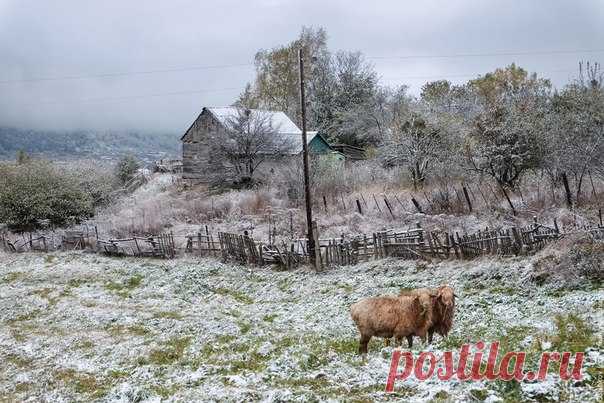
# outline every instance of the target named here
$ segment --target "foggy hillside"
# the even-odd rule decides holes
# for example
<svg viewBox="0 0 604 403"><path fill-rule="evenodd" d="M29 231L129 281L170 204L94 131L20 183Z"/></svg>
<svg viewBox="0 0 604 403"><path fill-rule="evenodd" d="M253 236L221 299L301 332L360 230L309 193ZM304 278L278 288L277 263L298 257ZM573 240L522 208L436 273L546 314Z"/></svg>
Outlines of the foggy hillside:
<svg viewBox="0 0 604 403"><path fill-rule="evenodd" d="M44 131L28 130L6 127L0 127L0 159L14 159L17 152L21 150L29 154L37 155L52 159L73 159L89 157L114 160L125 154L132 154L143 160L149 161L164 158L175 157L179 155L179 141L180 135L176 133L109 132L83 131Z"/></svg>

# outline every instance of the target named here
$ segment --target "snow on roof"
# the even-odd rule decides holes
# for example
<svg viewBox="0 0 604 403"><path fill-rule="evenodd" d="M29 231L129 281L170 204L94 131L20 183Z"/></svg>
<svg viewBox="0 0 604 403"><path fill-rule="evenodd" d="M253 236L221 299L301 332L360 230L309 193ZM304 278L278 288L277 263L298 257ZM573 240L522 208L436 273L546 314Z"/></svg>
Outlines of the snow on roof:
<svg viewBox="0 0 604 403"><path fill-rule="evenodd" d="M302 142L301 131L298 133L281 133L284 137L287 136L287 140L289 140L290 144L289 153L293 155L293 154L297 154L301 153L303 149ZM316 131L307 131L307 146L314 139L318 132Z"/></svg>
<svg viewBox="0 0 604 403"><path fill-rule="evenodd" d="M260 114L270 118L271 125L283 139L290 143L288 149L288 153L292 155L301 153L303 149L301 136L302 132L297 126L284 112L278 111L272 111L256 109L250 109L252 114ZM220 123L226 127L229 125L229 120L237 117L240 110L236 107L205 107ZM307 131L307 145L317 136L318 131Z"/></svg>
<svg viewBox="0 0 604 403"><path fill-rule="evenodd" d="M301 134L301 130L297 126L284 112L278 111L271 111L255 109L249 109L254 114L260 114L270 118L271 125L278 133L287 134ZM206 107L215 117L219 122L225 126L228 126L229 120L238 116L239 110L235 107Z"/></svg>

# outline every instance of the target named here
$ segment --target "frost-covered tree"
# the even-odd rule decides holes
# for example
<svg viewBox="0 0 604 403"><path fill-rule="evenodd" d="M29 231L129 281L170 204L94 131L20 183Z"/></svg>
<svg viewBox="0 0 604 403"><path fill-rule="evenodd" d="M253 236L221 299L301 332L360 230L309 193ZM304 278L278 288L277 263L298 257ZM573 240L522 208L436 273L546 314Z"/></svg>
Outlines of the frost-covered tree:
<svg viewBox="0 0 604 403"><path fill-rule="evenodd" d="M317 122L320 128L326 130L333 142L341 142L353 145L362 146L376 143L381 136L381 125L374 115L376 104L376 97L378 89L377 76L372 66L365 61L361 53L357 52L339 52L333 58L331 75L333 82L330 87L334 90L329 94L330 100L329 108L330 112L326 118ZM316 101L321 102L321 98Z"/></svg>
<svg viewBox="0 0 604 403"><path fill-rule="evenodd" d="M210 139L211 156L218 171L226 170L231 172L234 179L241 183L250 185L254 183L255 179L254 175L259 166L269 158L273 159L290 151L293 145L292 136L279 134L279 127L274 127L270 113L264 113L263 111L238 108L237 114L228 118L226 123L227 129L225 134Z"/></svg>
<svg viewBox="0 0 604 403"><path fill-rule="evenodd" d="M467 161L471 170L492 177L497 183L515 213L515 210L507 190L515 190L525 173L532 169L540 168L544 155L545 119L550 97L551 85L548 80L541 79L512 64L504 69L499 69L469 83L470 89L476 96L476 101L481 109L471 123L469 130L469 136L466 142L466 151Z"/></svg>
<svg viewBox="0 0 604 403"><path fill-rule="evenodd" d="M604 84L603 75L598 64L592 65L587 64L585 71L582 65L580 77L558 93L554 95L550 115L549 125L550 141L548 145L548 156L545 167L551 178L556 181L564 175L571 176L574 180L576 193L575 198L579 200L586 175L592 171L600 175L604 174Z"/></svg>
<svg viewBox="0 0 604 403"><path fill-rule="evenodd" d="M121 183L125 184L134 177L140 167L138 160L132 155L126 155L121 157L116 166L115 171L116 176Z"/></svg>
<svg viewBox="0 0 604 403"><path fill-rule="evenodd" d="M294 122L300 123L299 68L298 53L299 49L303 49L305 64L305 78L309 84L314 80L316 76L313 71L315 66L320 64L327 55L326 41L327 35L324 29L303 27L299 37L287 45L279 46L269 50L262 49L256 53L255 58L256 77L252 83L248 85L235 103L237 106L258 108L282 111L288 115ZM309 104L314 95L309 92Z"/></svg>
<svg viewBox="0 0 604 403"><path fill-rule="evenodd" d="M434 163L438 158L441 151L443 142L442 133L440 129L416 113L413 112L403 119L397 119L381 149L381 156L386 166L404 166L409 172L415 191L425 182L428 173Z"/></svg>
<svg viewBox="0 0 604 403"><path fill-rule="evenodd" d="M383 127L374 112L379 101L376 97L379 90L377 76L373 68L359 52L340 52L333 54L329 51L326 44L327 36L323 28L314 29L304 27L300 37L288 44L269 50L261 50L255 56L256 76L253 82L247 86L234 105L283 111L293 120L300 124L299 70L298 59L298 50L303 49L305 64L305 78L307 89L307 119L309 127L326 132L333 141L362 146L379 142Z"/></svg>

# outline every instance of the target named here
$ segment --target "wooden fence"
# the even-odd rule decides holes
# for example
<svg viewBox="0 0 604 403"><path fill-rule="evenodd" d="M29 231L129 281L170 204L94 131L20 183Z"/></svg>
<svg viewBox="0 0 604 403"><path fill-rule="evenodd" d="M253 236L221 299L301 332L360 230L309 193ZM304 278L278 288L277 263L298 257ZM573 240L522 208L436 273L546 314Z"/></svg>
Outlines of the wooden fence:
<svg viewBox="0 0 604 403"><path fill-rule="evenodd" d="M100 253L118 256L122 256L175 258L176 251L173 234L163 234L147 237L134 237L119 239L99 239L94 235L85 233L81 231L68 231L63 234L44 234L24 236L10 237L5 233L0 233L0 245L6 252L26 252L31 251L46 252L60 250L79 250L90 249Z"/></svg>
<svg viewBox="0 0 604 403"><path fill-rule="evenodd" d="M313 243L319 252L316 262L309 262L307 239L302 238L280 243L258 241L247 235L220 232L215 238L206 227L198 233L179 237L182 241L178 246L172 233L144 237L136 236L119 239L99 239L95 231L68 231L60 235L53 234L9 236L5 233L0 233L0 245L5 251L12 252L87 249L110 255L144 257L175 258L180 252L195 256L211 256L244 264L259 265L276 264L289 268L306 263L318 263L320 267L339 265L350 265L369 260L390 257L404 259L469 259L486 255L506 256L527 254L541 249L549 243L576 232L585 231L597 239L604 239L604 225L575 227L567 231L560 230L555 220L552 227L540 224L535 219L533 224L523 227L486 229L470 234L464 234L424 230L418 222L415 228L404 231L386 230L349 237L318 239Z"/></svg>
<svg viewBox="0 0 604 403"><path fill-rule="evenodd" d="M522 228L492 229L487 228L472 234L465 234L431 231L425 231L418 223L417 228L406 231L384 231L347 238L319 239L316 244L319 255L320 266L350 265L365 261L390 257L415 260L448 259L470 259L485 255L505 256L529 254L541 249L548 244L570 234L580 231L589 232L595 239L604 239L604 227L599 226L576 228L572 231L562 233L555 223L553 228L535 222L533 224ZM264 244L244 235L219 233L220 244L223 260L231 260L246 264L264 264L275 263L289 268L304 263L310 263L307 248L307 239L303 238L294 240L289 243L282 242L281 246Z"/></svg>
<svg viewBox="0 0 604 403"><path fill-rule="evenodd" d="M110 239L104 240L100 239L96 240L96 248L98 252L111 255L122 256L149 257L157 257L169 259L176 257L176 251L173 233L147 237L135 237L120 239Z"/></svg>

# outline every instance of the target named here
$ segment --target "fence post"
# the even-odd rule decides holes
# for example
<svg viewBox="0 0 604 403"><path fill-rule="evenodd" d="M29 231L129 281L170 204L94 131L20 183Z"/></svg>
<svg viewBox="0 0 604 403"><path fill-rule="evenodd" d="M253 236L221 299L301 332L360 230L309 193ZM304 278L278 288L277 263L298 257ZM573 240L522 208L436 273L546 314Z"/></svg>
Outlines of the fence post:
<svg viewBox="0 0 604 403"><path fill-rule="evenodd" d="M394 215L392 211L392 209L388 200L386 196L384 196L384 201L393 219L394 219Z"/></svg>
<svg viewBox="0 0 604 403"><path fill-rule="evenodd" d="M512 227L512 232L516 246L516 255L520 254L522 250L523 246L523 243L521 238L516 227Z"/></svg>
<svg viewBox="0 0 604 403"><path fill-rule="evenodd" d="M321 254L319 238L319 233L317 223L316 221L313 221L311 225L312 225L314 240L310 240L314 242L315 246L315 269L317 272L321 271Z"/></svg>
<svg viewBox="0 0 604 403"><path fill-rule="evenodd" d="M199 255L201 258L202 254L202 238L201 233L199 230L197 234L197 239L199 250ZM193 248L192 248L193 250L195 249Z"/></svg>
<svg viewBox="0 0 604 403"><path fill-rule="evenodd" d="M373 193L372 196L373 198L377 208L380 213L382 213L382 212L381 208L380 208L376 198L375 199L375 195Z"/></svg>
<svg viewBox="0 0 604 403"><path fill-rule="evenodd" d="M468 205L469 211L471 214L473 210L471 201L467 190L465 185L462 186L462 187L465 198Z"/></svg>
<svg viewBox="0 0 604 403"><path fill-rule="evenodd" d="M419 213L423 214L423 212L420 205L417 200L413 197L412 196L411 200L415 207Z"/></svg>

